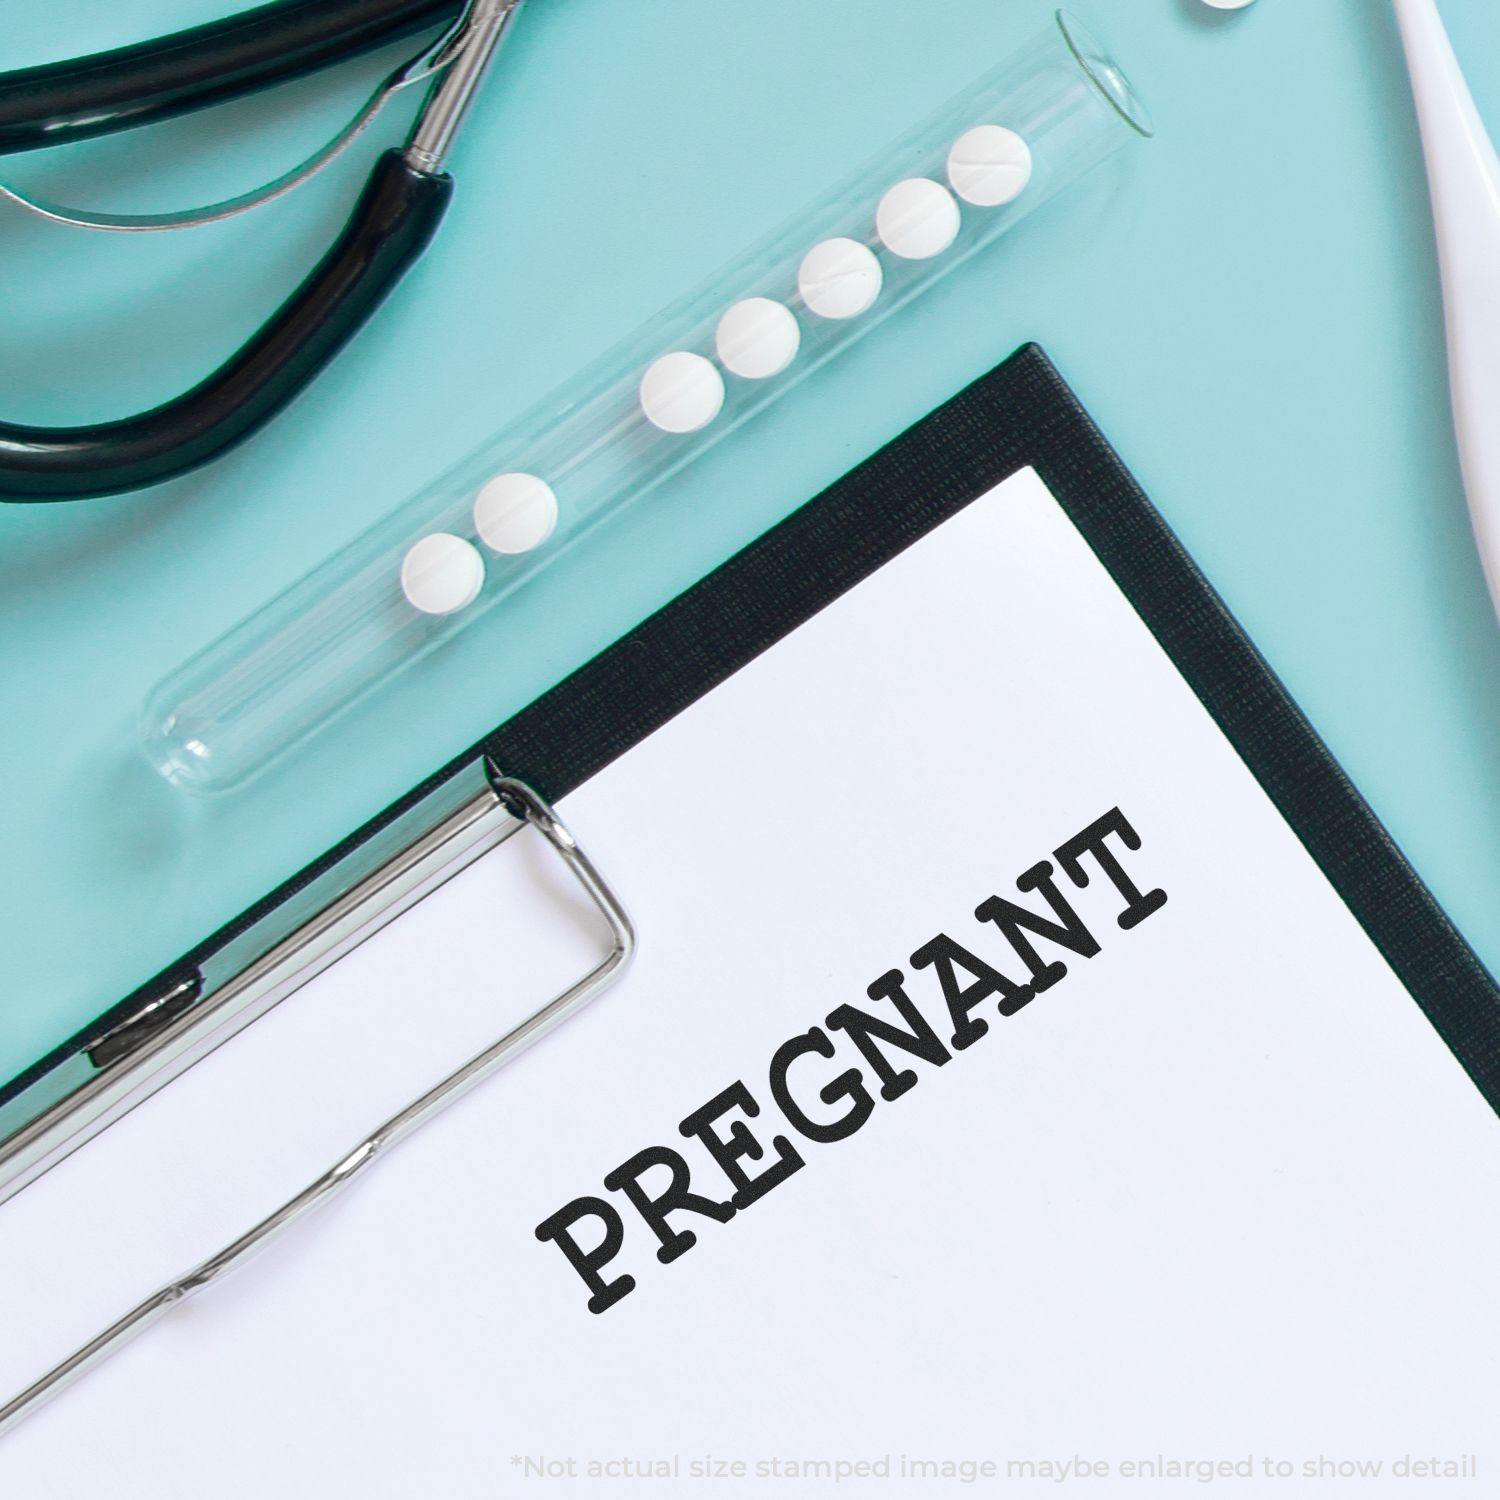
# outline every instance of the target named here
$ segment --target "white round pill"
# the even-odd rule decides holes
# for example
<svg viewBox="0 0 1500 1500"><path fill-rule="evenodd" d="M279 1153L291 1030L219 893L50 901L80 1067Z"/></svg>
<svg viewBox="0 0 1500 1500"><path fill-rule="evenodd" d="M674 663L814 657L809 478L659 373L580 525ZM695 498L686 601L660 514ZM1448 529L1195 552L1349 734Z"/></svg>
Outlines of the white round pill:
<svg viewBox="0 0 1500 1500"><path fill-rule="evenodd" d="M939 183L928 178L911 178L898 183L884 194L877 209L876 224L880 239L892 253L904 259L919 260L931 258L945 252L956 239L961 223L960 209L952 194Z"/></svg>
<svg viewBox="0 0 1500 1500"><path fill-rule="evenodd" d="M955 191L966 201L979 207L997 207L1011 202L1023 192L1030 180L1033 168L1032 154L1026 141L1014 131L1000 125L988 124L972 128L959 137L951 149L947 164L948 177Z"/></svg>
<svg viewBox="0 0 1500 1500"><path fill-rule="evenodd" d="M642 410L652 424L669 433L689 433L707 426L719 414L725 399L724 379L711 361L699 354L678 350L658 358L646 371L641 381L639 394Z"/></svg>
<svg viewBox="0 0 1500 1500"><path fill-rule="evenodd" d="M799 269L798 286L804 303L816 315L831 319L848 319L864 312L877 300L884 276L879 261L869 248L851 239L839 237L820 242L806 254Z"/></svg>
<svg viewBox="0 0 1500 1500"><path fill-rule="evenodd" d="M534 549L550 536L558 519L558 502L552 488L538 477L524 472L508 472L493 477L480 489L474 504L475 528L484 544L497 553L518 554Z"/></svg>
<svg viewBox="0 0 1500 1500"><path fill-rule="evenodd" d="M400 580L403 593L415 608L427 614L444 615L462 609L475 599L483 583L485 570L482 556L470 542L454 534L438 532L423 537L408 550L401 565Z"/></svg>
<svg viewBox="0 0 1500 1500"><path fill-rule="evenodd" d="M722 364L733 373L746 379L765 379L779 374L789 366L800 348L801 330L793 313L781 303L767 298L755 297L737 302L726 311L719 323L716 334L716 351Z"/></svg>

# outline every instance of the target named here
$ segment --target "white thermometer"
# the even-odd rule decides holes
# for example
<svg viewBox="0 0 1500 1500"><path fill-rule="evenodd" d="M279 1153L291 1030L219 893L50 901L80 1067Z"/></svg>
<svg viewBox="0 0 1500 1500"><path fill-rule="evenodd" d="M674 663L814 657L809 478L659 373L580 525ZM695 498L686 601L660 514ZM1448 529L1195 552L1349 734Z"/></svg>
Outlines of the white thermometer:
<svg viewBox="0 0 1500 1500"><path fill-rule="evenodd" d="M1452 403L1466 491L1474 530L1492 600L1500 613L1500 162L1460 68L1434 0L1393 0L1405 49L1421 130L1436 228L1445 309Z"/></svg>

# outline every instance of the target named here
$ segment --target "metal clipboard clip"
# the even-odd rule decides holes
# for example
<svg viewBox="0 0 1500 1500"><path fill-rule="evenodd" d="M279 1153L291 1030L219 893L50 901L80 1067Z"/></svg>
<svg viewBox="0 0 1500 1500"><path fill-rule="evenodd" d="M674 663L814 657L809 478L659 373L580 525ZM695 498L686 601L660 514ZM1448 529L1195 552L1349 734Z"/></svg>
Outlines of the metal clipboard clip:
<svg viewBox="0 0 1500 1500"><path fill-rule="evenodd" d="M524 782L504 776L487 757L482 761L486 788L370 872L327 910L291 932L260 962L260 972L239 976L242 991L258 992L256 1005L235 1009L235 1031L483 853L525 825L536 829L555 851L606 921L611 942L607 955L587 973L377 1127L313 1182L218 1252L154 1292L0 1408L0 1436L183 1301L206 1289L315 1209L335 1198L389 1151L597 997L624 973L633 956L636 935L623 905L551 806ZM138 1081L133 1099L68 1101L74 1111L104 1104L74 1129L68 1142L38 1140L51 1154L14 1173L11 1188L32 1177L171 1076L159 1067L149 1087ZM202 992L202 980L178 981L144 1012L159 1030L147 1034L161 1049L170 1046L174 1030L197 1018L187 1013ZM109 1052L110 1033L94 1046L105 1051L101 1080L128 1056ZM179 1052L173 1074L211 1048L200 1040L195 1050ZM4 1144L13 1168L18 1146L12 1139ZM301 957L301 966L279 976L276 971ZM227 1005L237 988L231 983L221 1004ZM59 1122L38 1122L56 1132Z"/></svg>

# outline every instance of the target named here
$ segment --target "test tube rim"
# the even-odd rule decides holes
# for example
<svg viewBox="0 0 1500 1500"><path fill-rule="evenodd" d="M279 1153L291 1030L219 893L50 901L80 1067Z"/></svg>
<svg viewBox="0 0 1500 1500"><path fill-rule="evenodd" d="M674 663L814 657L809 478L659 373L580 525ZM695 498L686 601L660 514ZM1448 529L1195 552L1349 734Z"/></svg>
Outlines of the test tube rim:
<svg viewBox="0 0 1500 1500"><path fill-rule="evenodd" d="M1060 7L1055 13L1055 21L1073 58L1090 84L1109 107L1128 127L1145 139L1152 139L1156 133L1153 119L1138 90L1114 60L1112 51L1102 45L1087 26L1072 11ZM1093 58L1108 58L1113 77L1101 76Z"/></svg>

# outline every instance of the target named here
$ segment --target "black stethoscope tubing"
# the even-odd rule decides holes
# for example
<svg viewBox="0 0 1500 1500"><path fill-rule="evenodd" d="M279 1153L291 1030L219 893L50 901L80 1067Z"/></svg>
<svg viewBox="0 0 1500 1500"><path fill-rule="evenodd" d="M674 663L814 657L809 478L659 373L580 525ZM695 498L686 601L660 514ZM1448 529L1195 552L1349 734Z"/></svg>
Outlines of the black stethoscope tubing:
<svg viewBox="0 0 1500 1500"><path fill-rule="evenodd" d="M452 178L394 149L381 155L344 229L324 257L270 319L221 368L180 396L137 416L65 429L0 422L0 502L54 502L88 498L152 485L195 468L251 434L284 407L356 332L429 242L452 195ZM460 0L278 0L217 22L93 56L0 74L0 153L13 153L76 141L153 122L274 85L414 32L452 20L462 8Z"/></svg>

